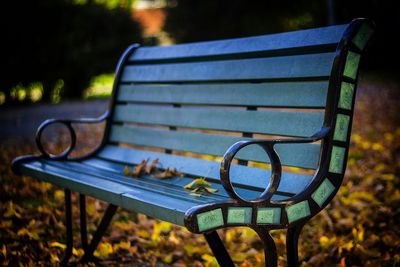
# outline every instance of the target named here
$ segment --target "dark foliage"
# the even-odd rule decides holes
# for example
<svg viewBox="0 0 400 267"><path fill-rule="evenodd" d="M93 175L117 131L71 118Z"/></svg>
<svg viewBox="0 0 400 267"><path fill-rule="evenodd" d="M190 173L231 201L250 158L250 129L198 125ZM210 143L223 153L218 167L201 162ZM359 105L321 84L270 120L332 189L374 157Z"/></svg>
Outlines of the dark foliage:
<svg viewBox="0 0 400 267"><path fill-rule="evenodd" d="M227 0L215 0L201 1L189 0L187 1L170 1L165 29L178 43L227 38L293 30L315 26L321 26L325 24L325 1L312 1L308 0L292 1L287 0L279 1L253 1Z"/></svg>
<svg viewBox="0 0 400 267"><path fill-rule="evenodd" d="M189 0L170 0L165 29L177 43L180 43L257 35L323 26L328 25L328 13L327 2L333 3L334 24L349 23L353 18L364 17L374 20L377 25L377 34L368 54L364 61L367 67L379 70L398 69L398 64L400 57L397 46L397 42L394 41L396 29L400 29L400 18L398 14L397 2L393 0L380 1L372 0L360 0L348 1L342 0L320 1L305 0L293 1L286 0L280 1L251 1L229 0L205 0L201 1Z"/></svg>
<svg viewBox="0 0 400 267"><path fill-rule="evenodd" d="M134 42L141 42L141 30L138 23L133 21L128 10L119 8L111 9L89 2L83 5L76 5L68 0L41 0L35 1L23 0L21 1L7 1L2 4L0 19L0 28L2 35L2 48L0 53L2 61L0 81L1 89L8 98L10 89L18 84L25 85L32 82L42 82L44 86L44 100L49 100L51 91L54 87L56 81L60 79L64 80L64 89L63 96L69 98L81 96L83 90L88 84L92 76L113 71L120 55L127 46Z"/></svg>

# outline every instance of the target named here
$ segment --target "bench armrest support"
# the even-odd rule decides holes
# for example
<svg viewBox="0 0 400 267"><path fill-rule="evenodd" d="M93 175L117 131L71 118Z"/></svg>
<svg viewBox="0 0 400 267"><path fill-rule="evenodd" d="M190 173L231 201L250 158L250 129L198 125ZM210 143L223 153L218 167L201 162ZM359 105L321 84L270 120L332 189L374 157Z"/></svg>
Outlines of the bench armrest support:
<svg viewBox="0 0 400 267"><path fill-rule="evenodd" d="M274 147L276 144L305 143L311 143L323 139L329 135L330 131L330 127L323 127L320 131L310 137L302 138L277 139L267 140L257 140L259 139L235 142L225 153L222 162L221 160L220 174L220 178L223 186L231 198L243 203L248 203L249 201L244 199L237 194L230 180L230 176L229 174L231 163L235 155L243 148L249 145L253 145L253 144L261 146L270 159L272 169L269 183L263 193L257 198L250 201L251 203L256 203L265 204L269 203L273 195L276 192L280 182L282 171L282 167L280 159Z"/></svg>
<svg viewBox="0 0 400 267"><path fill-rule="evenodd" d="M72 126L73 123L99 123L105 120L109 117L109 113L107 110L104 114L97 118L91 118L69 119L48 119L41 123L36 132L36 136L35 138L37 147L41 153L41 157L57 160L72 159L69 155L75 147L76 143L76 134L74 129ZM50 125L56 123L60 123L65 125L69 131L71 139L71 143L70 143L69 147L60 154L56 155L49 153L44 149L41 138L43 132L46 127Z"/></svg>

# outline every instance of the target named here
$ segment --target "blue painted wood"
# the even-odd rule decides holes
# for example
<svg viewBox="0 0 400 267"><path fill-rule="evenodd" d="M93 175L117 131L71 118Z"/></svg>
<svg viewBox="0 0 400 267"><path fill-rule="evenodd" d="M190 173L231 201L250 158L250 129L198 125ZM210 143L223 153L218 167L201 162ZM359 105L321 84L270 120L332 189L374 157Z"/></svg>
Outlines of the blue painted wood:
<svg viewBox="0 0 400 267"><path fill-rule="evenodd" d="M107 169L111 171L122 172L122 166L129 164L138 164L144 159L148 159L151 161L157 159L165 167L174 167L179 171L197 177L208 177L212 183L220 183L219 177L220 165L220 161L213 161L177 155L160 153L149 151L120 147L108 145L97 155L104 160L94 159L86 160L84 164L89 164L101 168ZM245 187L265 188L270 176L270 170L263 169L232 164L231 169L231 178L232 182L240 187L247 188ZM293 173L283 172L281 182L278 191L295 194L301 192L311 180L311 176L304 175ZM180 182L173 180L172 183ZM120 166L115 164L120 162Z"/></svg>
<svg viewBox="0 0 400 267"><path fill-rule="evenodd" d="M155 83L170 82L211 81L253 80L260 79L300 78L321 77L329 77L335 53L330 53L312 54L252 59L227 60L203 62L183 63L158 64L152 65L134 65L126 66L122 73L121 82L151 82Z"/></svg>
<svg viewBox="0 0 400 267"><path fill-rule="evenodd" d="M323 124L324 113L320 112L301 112L273 111L269 110L263 111L252 111L232 109L202 108L184 107L178 108L158 106L136 105L116 105L113 120L119 122L130 122L154 125L175 126L180 127L202 129L223 130L237 132L246 132L290 136L295 136L308 137L319 131Z"/></svg>
<svg viewBox="0 0 400 267"><path fill-rule="evenodd" d="M142 61L149 60L170 60L189 57L198 57L222 55L243 54L248 54L266 51L299 50L305 47L312 47L324 45L333 45L337 44L341 38L344 31L347 25L339 25L327 27L291 32L274 34L251 37L202 42L187 44L181 44L172 46L142 47L137 50L130 58L130 60Z"/></svg>
<svg viewBox="0 0 400 267"><path fill-rule="evenodd" d="M122 207L180 225L183 225L183 217L185 212L193 206L210 202L228 200L227 194L213 194L208 196L196 197L192 196L180 186L171 184L167 185L159 182L152 181L147 178L137 179L130 178L118 173L113 173L97 167L90 167L86 164L75 162L67 162L42 160L23 164L21 169L23 173L68 189L103 200ZM285 196L277 196L276 199L281 199ZM217 185L222 192L222 185ZM254 195L248 195L252 197L257 193L253 191Z"/></svg>
<svg viewBox="0 0 400 267"><path fill-rule="evenodd" d="M328 85L328 81L308 81L306 82L283 82L275 83L269 82L256 84L252 83L210 84L184 84L178 85L174 84L162 85L149 85L145 84L127 85L121 85L118 91L117 101L121 101L177 104L194 104L248 106L273 107L296 107L319 108L324 108L326 103L326 98Z"/></svg>
<svg viewBox="0 0 400 267"><path fill-rule="evenodd" d="M187 152L192 152L202 154L208 154L216 156L222 156L231 145L240 140L246 140L249 138L210 134L176 131L171 131L145 128L114 125L111 130L110 141L116 142L167 149L177 150ZM318 166L320 148L320 144L281 144L276 146L277 151L281 159L283 165L314 169ZM265 153L260 150L255 151L243 151L238 154L238 159L251 160L262 162L269 162L269 159Z"/></svg>

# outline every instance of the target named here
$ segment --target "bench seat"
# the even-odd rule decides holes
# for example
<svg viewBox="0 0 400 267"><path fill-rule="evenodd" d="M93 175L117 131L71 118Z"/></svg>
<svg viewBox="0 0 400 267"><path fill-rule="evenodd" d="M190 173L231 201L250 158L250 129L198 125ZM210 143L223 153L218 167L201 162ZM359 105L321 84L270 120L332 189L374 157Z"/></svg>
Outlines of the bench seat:
<svg viewBox="0 0 400 267"><path fill-rule="evenodd" d="M136 211L166 221L183 226L185 213L191 208L212 202L227 202L230 198L218 179L209 179L212 183L212 188L218 189L217 193L203 195L199 197L190 195L190 191L183 189L184 186L192 181L195 171L191 166L196 166L200 169L209 169L211 177L219 172L219 162L174 155L169 155L153 152L128 149L114 146L108 146L95 157L80 161L57 161L46 159L39 159L21 164L21 172L25 174L73 191L79 192L130 210ZM123 170L127 163L127 157L131 168L133 164L138 164L144 158L151 160L158 159L162 165L169 166L172 161L179 162L178 170L183 172L183 176L165 179L161 179L150 176L145 176L137 178L124 175ZM272 200L285 200L303 190L311 180L312 176L296 174L287 172L282 174L282 179L277 191ZM249 199L254 199L263 191L259 188L255 189L242 187L236 190L242 196ZM245 166L236 166L233 171L244 172L259 172L259 169ZM271 171L264 170L261 174L266 176L259 184L266 183ZM120 156L111 160L107 158L114 153ZM185 176L185 168L191 172ZM235 181L240 184L244 181Z"/></svg>

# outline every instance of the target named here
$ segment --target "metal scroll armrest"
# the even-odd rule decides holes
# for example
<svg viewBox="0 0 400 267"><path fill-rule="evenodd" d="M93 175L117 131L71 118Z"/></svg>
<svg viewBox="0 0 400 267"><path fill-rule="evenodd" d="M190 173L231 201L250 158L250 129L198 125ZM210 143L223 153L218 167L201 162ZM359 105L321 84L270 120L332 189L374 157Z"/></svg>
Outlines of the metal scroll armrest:
<svg viewBox="0 0 400 267"><path fill-rule="evenodd" d="M76 143L76 134L74 129L72 126L73 123L97 123L101 122L105 120L109 117L109 113L107 110L104 114L97 118L91 118L69 119L49 119L44 121L38 128L36 132L36 144L38 148L41 153L41 157L57 160L62 160L69 159L73 160L75 158L70 158L69 155L75 147ZM71 143L70 143L69 147L60 154L56 155L49 153L45 150L41 140L42 134L45 128L50 125L56 123L60 123L65 125L69 131L71 139Z"/></svg>
<svg viewBox="0 0 400 267"><path fill-rule="evenodd" d="M263 193L257 198L250 201L252 203L268 203L277 190L280 182L282 171L282 167L280 159L274 147L276 144L305 143L311 143L323 139L328 136L330 132L330 128L324 126L321 130L310 137L300 138L279 139L265 140L257 140L259 139L242 141L237 142L230 147L225 153L222 162L221 160L220 174L220 178L223 186L231 198L243 203L248 203L249 201L241 198L236 192L231 182L229 173L232 161L235 155L243 148L249 145L253 145L253 144L261 146L270 159L271 166L272 168L269 183Z"/></svg>

